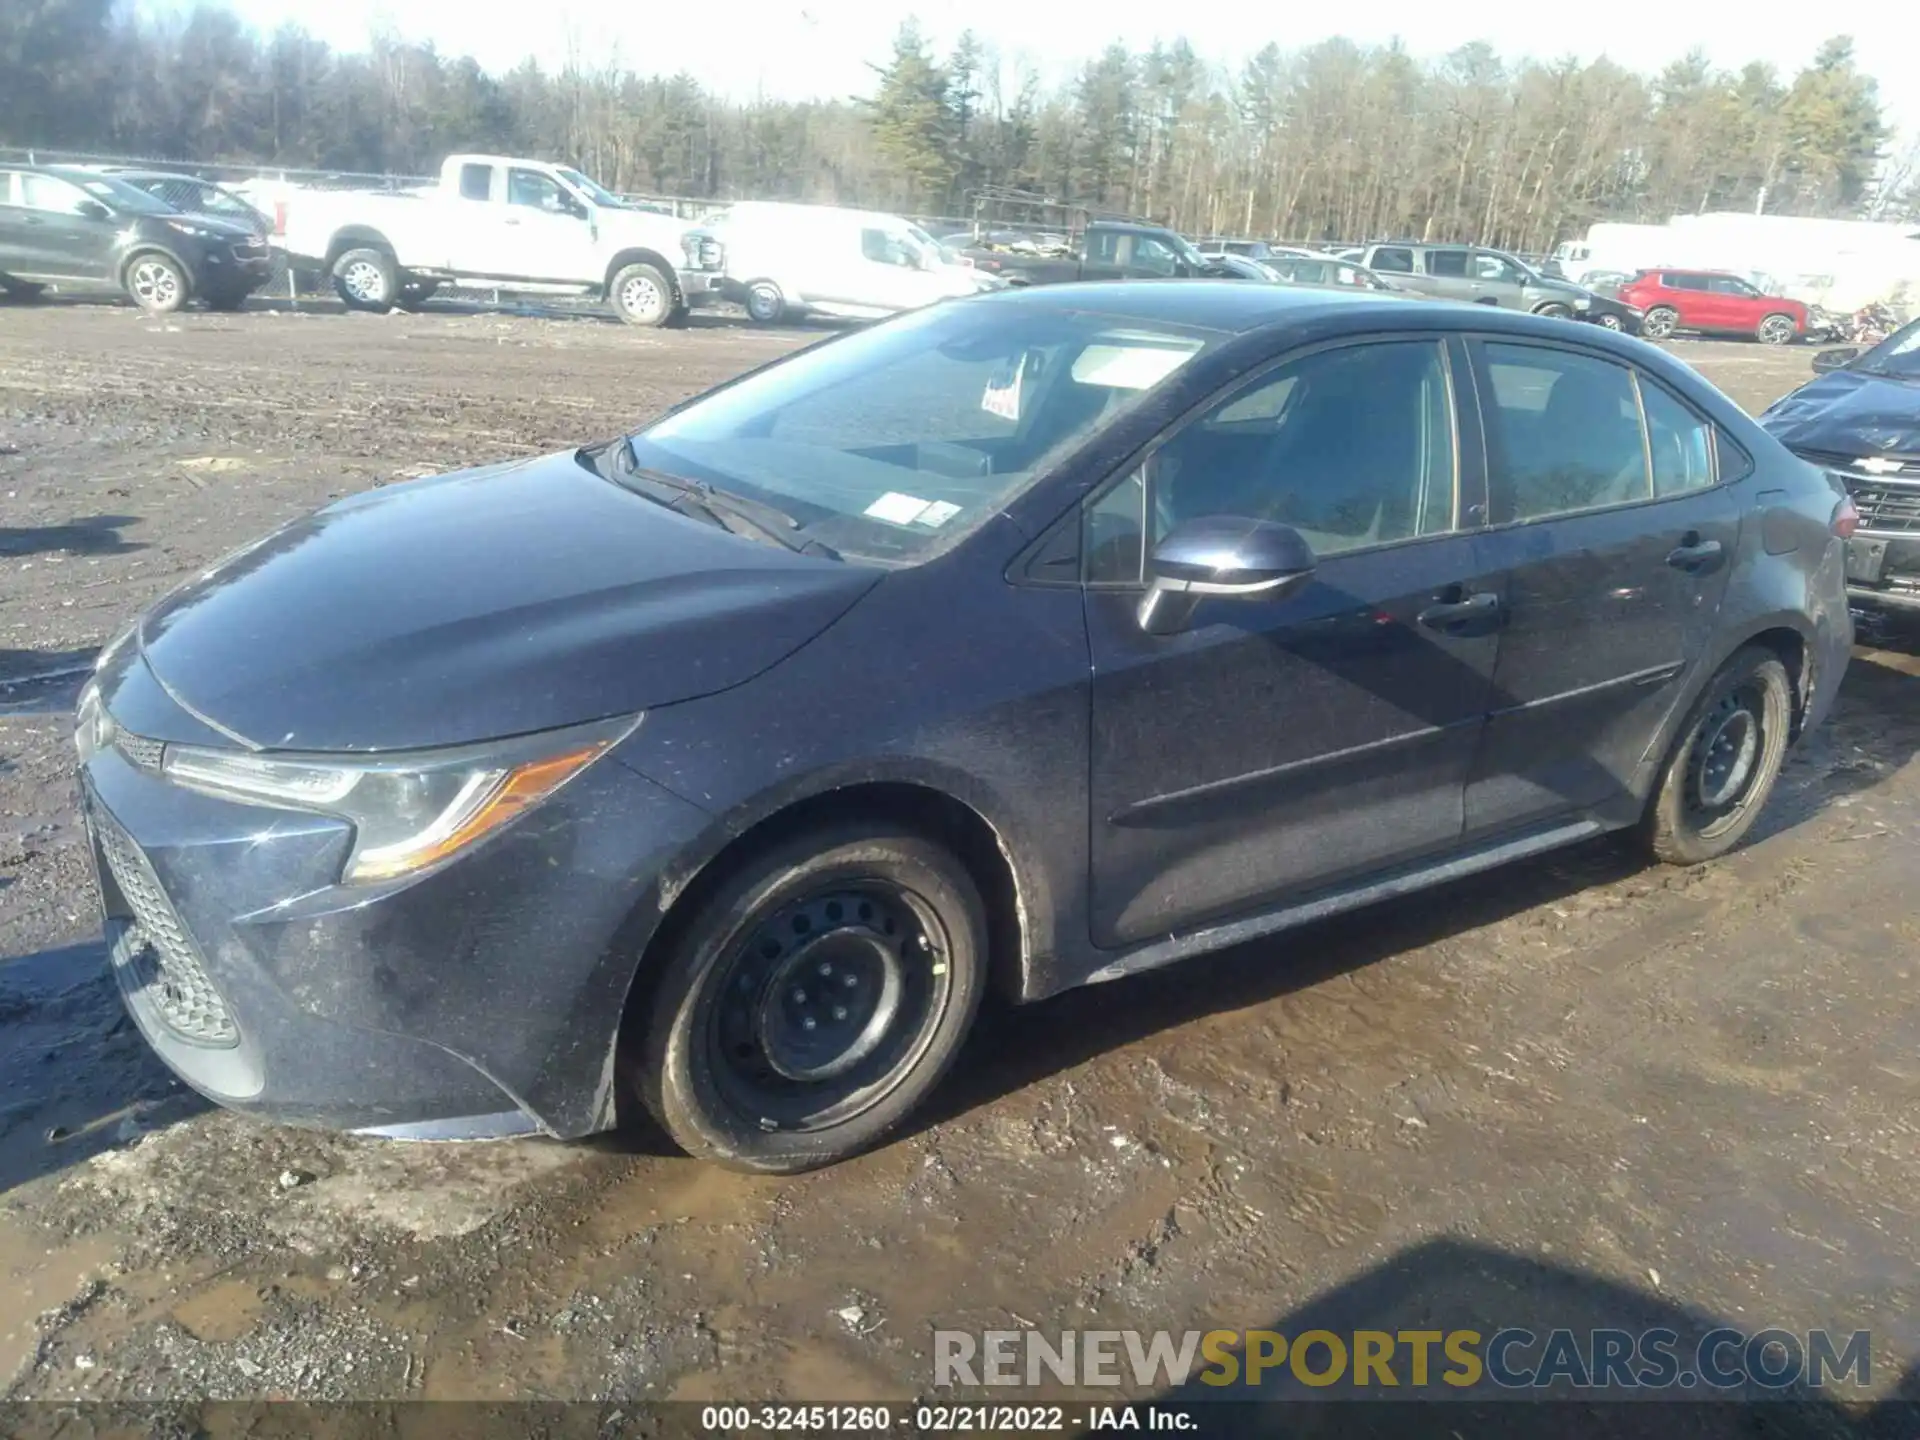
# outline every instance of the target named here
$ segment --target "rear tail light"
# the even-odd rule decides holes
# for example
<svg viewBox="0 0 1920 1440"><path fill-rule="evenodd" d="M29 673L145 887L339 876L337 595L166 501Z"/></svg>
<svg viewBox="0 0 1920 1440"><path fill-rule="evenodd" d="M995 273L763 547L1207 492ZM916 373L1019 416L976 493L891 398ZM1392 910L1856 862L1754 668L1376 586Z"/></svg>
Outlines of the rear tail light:
<svg viewBox="0 0 1920 1440"><path fill-rule="evenodd" d="M1852 538L1858 529L1861 517L1850 496L1841 499L1836 506L1831 523L1832 533L1839 538L1848 539Z"/></svg>
<svg viewBox="0 0 1920 1440"><path fill-rule="evenodd" d="M284 237L286 233L287 207L285 200L275 201L274 214L274 228L273 233L277 236Z"/></svg>

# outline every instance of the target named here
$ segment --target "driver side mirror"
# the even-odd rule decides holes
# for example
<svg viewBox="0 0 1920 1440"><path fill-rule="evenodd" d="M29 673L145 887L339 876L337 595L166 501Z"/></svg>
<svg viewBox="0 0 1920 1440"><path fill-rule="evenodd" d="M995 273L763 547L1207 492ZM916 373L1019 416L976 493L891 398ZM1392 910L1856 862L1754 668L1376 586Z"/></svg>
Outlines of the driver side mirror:
<svg viewBox="0 0 1920 1440"><path fill-rule="evenodd" d="M1816 373L1825 373L1845 366L1858 358L1862 351L1861 346L1842 346L1820 350L1812 357L1811 366Z"/></svg>
<svg viewBox="0 0 1920 1440"><path fill-rule="evenodd" d="M94 221L106 221L113 219L113 212L105 205L95 200L85 199L80 202L76 212L82 218Z"/></svg>
<svg viewBox="0 0 1920 1440"><path fill-rule="evenodd" d="M1306 540L1294 528L1274 522L1237 516L1207 516L1178 525L1157 544L1148 560L1149 586L1139 605L1138 620L1144 633L1159 636L1177 634L1186 628L1201 599L1207 596L1285 598L1305 588L1314 576L1318 562Z"/></svg>

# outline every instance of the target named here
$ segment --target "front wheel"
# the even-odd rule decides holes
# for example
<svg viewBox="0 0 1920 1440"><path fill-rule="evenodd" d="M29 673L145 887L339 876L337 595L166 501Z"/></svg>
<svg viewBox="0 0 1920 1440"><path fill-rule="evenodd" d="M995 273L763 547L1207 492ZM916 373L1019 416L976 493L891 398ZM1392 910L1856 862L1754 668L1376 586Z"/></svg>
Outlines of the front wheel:
<svg viewBox="0 0 1920 1440"><path fill-rule="evenodd" d="M38 298L44 293L45 287L41 284L16 280L0 276L0 298L16 303L28 303Z"/></svg>
<svg viewBox="0 0 1920 1440"><path fill-rule="evenodd" d="M1540 316L1559 319L1570 319L1573 313L1570 306L1557 302L1549 302L1538 307L1533 313Z"/></svg>
<svg viewBox="0 0 1920 1440"><path fill-rule="evenodd" d="M1790 737L1793 709L1791 685L1785 666L1771 650L1749 646L1736 653L1709 682L1680 731L1642 823L1643 838L1655 857L1669 864L1695 865L1727 853L1747 834L1760 815L1776 781Z"/></svg>
<svg viewBox="0 0 1920 1440"><path fill-rule="evenodd" d="M1678 320L1677 312L1670 307L1660 306L1649 310L1643 318L1642 327L1642 334L1650 339L1660 340L1670 338L1677 328Z"/></svg>
<svg viewBox="0 0 1920 1440"><path fill-rule="evenodd" d="M1619 316L1611 313L1603 313L1595 317L1594 323L1603 328L1617 332L1623 329L1622 321Z"/></svg>
<svg viewBox="0 0 1920 1440"><path fill-rule="evenodd" d="M867 1149L892 1130L919 1104L950 1067L978 1009L986 970L987 927L981 897L969 873L946 848L922 836L889 826L848 824L800 835L745 864L702 903L665 954L643 1040L629 1063L629 1083L673 1140L689 1153L747 1171L790 1174L836 1162Z"/></svg>
<svg viewBox="0 0 1920 1440"><path fill-rule="evenodd" d="M189 284L181 267L167 256L154 253L137 255L128 266L125 283L128 294L140 308L150 314L170 314L179 310L189 298Z"/></svg>
<svg viewBox="0 0 1920 1440"><path fill-rule="evenodd" d="M676 298L673 284L659 268L649 263L639 262L624 267L614 276L609 288L609 298L617 314L624 322L645 327L658 327L670 323L675 318Z"/></svg>
<svg viewBox="0 0 1920 1440"><path fill-rule="evenodd" d="M409 280L403 282L395 303L398 308L410 312L418 312L440 288L440 282L435 280Z"/></svg>
<svg viewBox="0 0 1920 1440"><path fill-rule="evenodd" d="M336 291L343 303L350 309L380 313L390 310L400 290L400 277L393 257L385 251L371 248L349 250L338 258L332 272Z"/></svg>
<svg viewBox="0 0 1920 1440"><path fill-rule="evenodd" d="M1784 314L1772 314L1762 320L1757 333L1759 341L1764 344L1778 346L1792 343L1799 335L1799 328L1792 316Z"/></svg>

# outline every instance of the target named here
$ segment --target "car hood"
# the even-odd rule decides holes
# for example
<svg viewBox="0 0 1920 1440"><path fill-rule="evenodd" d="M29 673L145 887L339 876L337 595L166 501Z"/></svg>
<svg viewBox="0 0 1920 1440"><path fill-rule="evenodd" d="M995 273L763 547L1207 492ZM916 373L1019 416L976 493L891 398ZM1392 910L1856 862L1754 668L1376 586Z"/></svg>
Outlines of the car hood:
<svg viewBox="0 0 1920 1440"><path fill-rule="evenodd" d="M365 751L435 747L530 732L673 703L739 685L818 635L876 582L880 571L754 542L669 510L600 478L569 453L404 484L341 501L224 560L162 601L140 622L140 643L153 674L182 708L247 744L272 750Z"/></svg>
<svg viewBox="0 0 1920 1440"><path fill-rule="evenodd" d="M1845 369L1824 374L1778 401L1760 416L1761 425L1790 449L1840 456L1895 456L1920 458L1920 385Z"/></svg>

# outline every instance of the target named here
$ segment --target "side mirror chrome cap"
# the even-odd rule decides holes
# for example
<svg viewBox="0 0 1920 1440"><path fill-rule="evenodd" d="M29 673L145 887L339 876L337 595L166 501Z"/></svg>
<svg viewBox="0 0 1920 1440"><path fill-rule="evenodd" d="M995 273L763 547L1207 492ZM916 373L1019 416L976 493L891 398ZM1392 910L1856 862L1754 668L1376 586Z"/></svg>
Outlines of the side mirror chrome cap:
<svg viewBox="0 0 1920 1440"><path fill-rule="evenodd" d="M1139 621L1146 634L1174 634L1185 628L1199 602L1205 596L1283 598L1305 587L1313 578L1318 562L1306 540L1293 528L1276 522L1237 516L1205 516L1183 523L1162 539L1148 559L1149 587L1140 604Z"/></svg>

